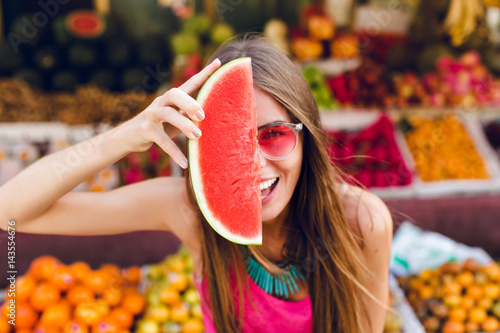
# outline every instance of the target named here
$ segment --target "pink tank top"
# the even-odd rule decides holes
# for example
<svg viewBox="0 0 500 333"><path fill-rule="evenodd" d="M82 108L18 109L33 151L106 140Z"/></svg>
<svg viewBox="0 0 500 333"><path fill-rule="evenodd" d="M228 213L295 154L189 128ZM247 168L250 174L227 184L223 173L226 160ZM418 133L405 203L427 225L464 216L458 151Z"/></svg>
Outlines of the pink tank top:
<svg viewBox="0 0 500 333"><path fill-rule="evenodd" d="M257 310L255 310L246 298L244 302L243 333L259 333L264 332L268 333L301 332L312 333L312 308L309 294L305 299L298 301L287 301L279 299L270 295L263 290L246 274L249 287L249 292L254 305ZM217 333L214 326L212 312L209 306L205 301L204 297L201 297L201 304L205 328L205 333ZM199 293L209 299L207 283L204 279L202 282L196 272L194 274L194 284ZM236 285L236 280L232 282ZM238 309L238 303L235 303Z"/></svg>

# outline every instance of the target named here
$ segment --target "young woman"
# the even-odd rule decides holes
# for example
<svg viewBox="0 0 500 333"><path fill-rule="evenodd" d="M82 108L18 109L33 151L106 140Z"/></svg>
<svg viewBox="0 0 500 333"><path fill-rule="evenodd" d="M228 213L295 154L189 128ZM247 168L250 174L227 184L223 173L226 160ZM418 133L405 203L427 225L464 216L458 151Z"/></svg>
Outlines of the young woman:
<svg viewBox="0 0 500 333"><path fill-rule="evenodd" d="M195 264L196 287L203 294L202 305L207 332L382 332L388 298L388 268L392 235L392 220L388 209L378 197L364 190L343 183L328 156L318 110L310 91L298 68L284 55L258 38L246 38L226 44L218 50L208 66L181 86L167 91L137 116L98 136L42 158L0 188L0 218L2 228L7 229L7 221L15 219L19 232L50 234L85 235L117 234L141 230L167 230L172 232L188 247ZM161 177L126 186L104 193L79 193L69 191L92 175L130 153L145 151L155 142L182 167L187 168L187 160L171 139L182 132L190 139L197 140L202 134L193 121L203 121L204 112L192 96L221 64L240 57L251 57L253 71L259 135L279 134L281 138L273 143L273 151L260 149L263 233L263 244L259 246L243 246L227 241L212 230L201 214L193 197L189 178ZM77 153L83 157L78 165L68 164L68 158ZM280 280L270 288L261 278Z"/></svg>

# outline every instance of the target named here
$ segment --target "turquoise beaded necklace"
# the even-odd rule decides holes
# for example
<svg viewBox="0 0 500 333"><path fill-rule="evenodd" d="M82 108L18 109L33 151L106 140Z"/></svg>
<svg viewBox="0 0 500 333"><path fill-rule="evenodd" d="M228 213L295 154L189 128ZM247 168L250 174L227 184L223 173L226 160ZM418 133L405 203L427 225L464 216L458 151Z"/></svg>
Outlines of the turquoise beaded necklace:
<svg viewBox="0 0 500 333"><path fill-rule="evenodd" d="M299 287L296 280L301 280L305 282L306 280L301 271L293 264L286 262L277 266L286 271L285 273L279 274L272 274L269 272L249 254L247 248L242 245L242 251L245 259L247 260L246 269L249 275L256 284L267 293L274 296L282 296L289 297L289 290L292 295L299 291Z"/></svg>

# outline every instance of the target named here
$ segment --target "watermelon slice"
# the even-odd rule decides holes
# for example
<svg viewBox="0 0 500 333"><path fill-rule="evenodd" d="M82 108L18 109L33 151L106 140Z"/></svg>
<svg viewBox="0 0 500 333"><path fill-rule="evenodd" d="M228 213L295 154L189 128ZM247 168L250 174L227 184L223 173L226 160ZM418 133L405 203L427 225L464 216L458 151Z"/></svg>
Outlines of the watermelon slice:
<svg viewBox="0 0 500 333"><path fill-rule="evenodd" d="M262 244L262 230L260 178L260 164L257 152L256 131L256 107L252 76L251 59L247 57L234 60L221 67L205 82L198 95L197 100L205 112L205 119L197 124L203 133L199 140L189 140L189 169L194 193L201 211L213 229L226 239L238 244Z"/></svg>

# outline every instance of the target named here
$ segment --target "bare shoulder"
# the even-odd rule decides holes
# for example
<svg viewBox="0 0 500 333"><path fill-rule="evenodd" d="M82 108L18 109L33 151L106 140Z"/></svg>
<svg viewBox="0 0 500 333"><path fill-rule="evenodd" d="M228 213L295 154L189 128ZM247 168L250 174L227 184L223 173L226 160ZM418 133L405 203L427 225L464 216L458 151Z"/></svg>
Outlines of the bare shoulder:
<svg viewBox="0 0 500 333"><path fill-rule="evenodd" d="M377 195L358 187L349 185L341 200L345 215L354 233L362 240L362 244L368 247L386 245L390 248L392 240L393 226L393 222L391 214L385 203Z"/></svg>
<svg viewBox="0 0 500 333"><path fill-rule="evenodd" d="M189 200L185 183L185 178L181 177L158 177L137 183L138 199L143 194L141 201L146 200L154 202L148 207L153 207L157 210L156 214L159 214L164 226L164 230L171 231L189 248L197 247L200 239L199 234L199 221L195 209Z"/></svg>

